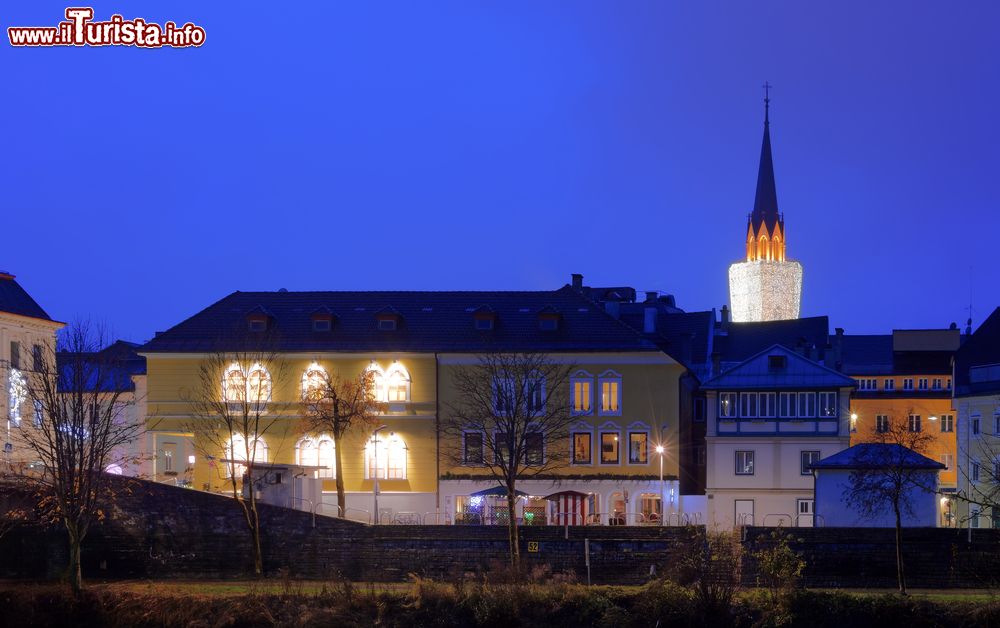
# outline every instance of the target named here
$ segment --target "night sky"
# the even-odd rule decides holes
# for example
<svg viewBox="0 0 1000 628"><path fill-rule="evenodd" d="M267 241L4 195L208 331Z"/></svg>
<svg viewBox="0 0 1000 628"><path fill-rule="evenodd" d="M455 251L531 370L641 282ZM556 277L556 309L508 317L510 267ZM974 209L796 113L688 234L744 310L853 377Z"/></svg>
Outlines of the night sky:
<svg viewBox="0 0 1000 628"><path fill-rule="evenodd" d="M886 333L892 329L964 325L971 294L976 325L1000 302L1000 156L1000 2L802 2L532 1L227 3L199 1L93 3L98 20L117 12L154 21L196 22L207 30L207 43L200 49L73 48L15 49L0 42L2 269L10 271L55 319L89 316L109 322L121 337L142 342L234 290L553 289L582 272L588 285L626 285L676 294L678 305L692 312L727 302L726 268L743 254L746 216L752 207L763 120L762 82L772 83L771 123L779 206L785 214L789 256L805 266L803 315L826 315L849 333ZM0 9L1 26L56 25L67 3L34 1Z"/></svg>

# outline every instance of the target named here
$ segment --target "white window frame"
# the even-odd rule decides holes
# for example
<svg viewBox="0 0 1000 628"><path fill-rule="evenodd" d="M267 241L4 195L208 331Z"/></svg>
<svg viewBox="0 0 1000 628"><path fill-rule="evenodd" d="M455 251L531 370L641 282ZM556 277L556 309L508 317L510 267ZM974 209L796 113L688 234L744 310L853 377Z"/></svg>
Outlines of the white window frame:
<svg viewBox="0 0 1000 628"><path fill-rule="evenodd" d="M875 429L876 433L888 433L891 427L891 423L889 415L876 415L875 419L876 419ZM882 423L884 422L885 429L882 429Z"/></svg>
<svg viewBox="0 0 1000 628"><path fill-rule="evenodd" d="M895 382L894 378L885 378L883 389L888 392L895 391Z"/></svg>
<svg viewBox="0 0 1000 628"><path fill-rule="evenodd" d="M798 403L797 408L799 413L798 418L803 419L812 418L816 418L817 414L817 407L816 392L798 392Z"/></svg>
<svg viewBox="0 0 1000 628"><path fill-rule="evenodd" d="M611 370L607 370L598 377L598 391L600 400L600 404L598 408L598 414L602 416L621 416L622 412L622 401L623 383L621 374ZM615 409L611 410L605 410L604 405L604 383L617 383L616 390L616 398Z"/></svg>
<svg viewBox="0 0 1000 628"><path fill-rule="evenodd" d="M798 392L781 392L779 396L779 418L785 418L798 419Z"/></svg>
<svg viewBox="0 0 1000 628"><path fill-rule="evenodd" d="M812 471L807 468L806 459L806 454L810 455L810 459L809 464L817 462L821 459L821 451L817 450L800 450L800 475L807 476L812 475Z"/></svg>
<svg viewBox="0 0 1000 628"><path fill-rule="evenodd" d="M824 418L835 418L839 416L838 393L835 391L822 391L817 394L817 416ZM828 413L827 410L832 410L832 413Z"/></svg>
<svg viewBox="0 0 1000 628"><path fill-rule="evenodd" d="M734 458L734 474L738 476L754 476L756 471L755 458L755 450L736 450ZM747 462L749 462L749 472L746 471L747 467Z"/></svg>
<svg viewBox="0 0 1000 628"><path fill-rule="evenodd" d="M739 397L739 417L744 418L757 418L759 413L758 398L758 393L754 392L740 392Z"/></svg>
<svg viewBox="0 0 1000 628"><path fill-rule="evenodd" d="M385 402L390 403L409 403L411 399L411 391L412 379L407 369L399 361L394 361L385 372L384 377ZM394 390L399 391L401 388L404 392L403 399L391 398Z"/></svg>
<svg viewBox="0 0 1000 628"><path fill-rule="evenodd" d="M942 462L945 466L945 471L948 471L954 468L954 455L949 453L943 453L942 456Z"/></svg>
<svg viewBox="0 0 1000 628"><path fill-rule="evenodd" d="M397 433L390 433L386 439L379 434L374 438L369 437L366 442L364 456L365 480L374 479L374 475L378 475L380 480L406 480L408 476L408 450L402 438ZM402 475L398 477L389 477L389 466L390 456L392 452L402 457ZM375 474L372 473L372 465L376 462L373 458L373 447L378 449L378 466L375 470Z"/></svg>
<svg viewBox="0 0 1000 628"><path fill-rule="evenodd" d="M918 391L927 391L929 388L928 384L929 384L928 378L918 378Z"/></svg>
<svg viewBox="0 0 1000 628"><path fill-rule="evenodd" d="M578 416L584 416L591 415L594 410L594 376L585 371L577 371L570 379L570 396L571 414ZM584 383L587 387L586 399L587 405L586 409L577 410L576 406L576 391L577 385L584 385Z"/></svg>
<svg viewBox="0 0 1000 628"><path fill-rule="evenodd" d="M903 391L914 391L914 378L903 378Z"/></svg>
<svg viewBox="0 0 1000 628"><path fill-rule="evenodd" d="M739 394L735 392L721 392L719 395L719 418L735 418L739 416Z"/></svg>
<svg viewBox="0 0 1000 628"><path fill-rule="evenodd" d="M954 414L942 414L940 418L940 429L941 433L950 433L954 432Z"/></svg>

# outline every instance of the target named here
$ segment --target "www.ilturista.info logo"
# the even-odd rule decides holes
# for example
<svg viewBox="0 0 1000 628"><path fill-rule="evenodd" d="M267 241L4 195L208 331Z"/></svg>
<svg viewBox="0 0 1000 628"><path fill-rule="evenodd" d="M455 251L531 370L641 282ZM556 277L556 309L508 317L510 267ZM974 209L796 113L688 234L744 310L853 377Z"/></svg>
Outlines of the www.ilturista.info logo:
<svg viewBox="0 0 1000 628"><path fill-rule="evenodd" d="M127 20L115 13L108 21L93 21L94 11L89 7L70 7L65 10L66 20L53 27L7 27L10 45L19 47L60 46L135 46L147 48L170 47L197 47L204 44L206 38L205 29L189 22L180 27L170 20L163 25L147 22L141 18Z"/></svg>

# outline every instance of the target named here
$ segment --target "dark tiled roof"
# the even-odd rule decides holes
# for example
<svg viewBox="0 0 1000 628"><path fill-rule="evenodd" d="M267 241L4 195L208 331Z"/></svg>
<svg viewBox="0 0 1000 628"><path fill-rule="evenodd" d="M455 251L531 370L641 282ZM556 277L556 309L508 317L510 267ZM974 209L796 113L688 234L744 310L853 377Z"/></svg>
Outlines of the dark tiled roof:
<svg viewBox="0 0 1000 628"><path fill-rule="evenodd" d="M60 388L79 388L74 382L74 372L78 369L82 374L87 390L99 389L106 392L129 392L134 390L133 375L146 375L146 359L137 353L140 345L120 340L97 352L75 353L60 351L57 355L57 363L60 375L59 384Z"/></svg>
<svg viewBox="0 0 1000 628"><path fill-rule="evenodd" d="M246 313L261 307L272 316L278 351L474 352L527 350L538 351L657 351L654 344L642 339L635 331L606 313L603 308L568 286L555 291L483 292L235 292L156 337L140 349L144 352L197 352L223 350L247 336ZM322 306L337 314L331 332L314 332L310 315ZM485 306L497 313L493 330L475 330L474 312ZM401 317L396 330L378 330L376 313L392 309ZM560 316L556 330L542 330L539 324L539 313L554 311Z"/></svg>
<svg viewBox="0 0 1000 628"><path fill-rule="evenodd" d="M730 363L740 362L776 344L795 349L804 346L816 347L812 358L824 360L829 334L829 325L827 316L820 316L788 320L760 322L729 323L726 334L715 337L715 350L720 353L722 361Z"/></svg>
<svg viewBox="0 0 1000 628"><path fill-rule="evenodd" d="M0 271L0 311L22 316L48 320L52 320L49 316L39 305L19 284L12 275Z"/></svg>
<svg viewBox="0 0 1000 628"><path fill-rule="evenodd" d="M945 469L945 465L922 455L901 445L893 443L863 443L851 447L810 465L810 469L877 469L891 466L895 468L936 470Z"/></svg>
<svg viewBox="0 0 1000 628"><path fill-rule="evenodd" d="M983 394L993 394L1000 393L1000 381L994 380L973 382L970 378L970 368L978 366L1000 365L1000 307L997 307L992 313L957 351L955 355L955 382L956 396L973 396Z"/></svg>
<svg viewBox="0 0 1000 628"><path fill-rule="evenodd" d="M698 366L709 364L715 312L711 311L699 312L676 312L669 306L660 302L651 303L624 303L620 305L620 319L639 333L644 329L645 317L645 310L650 307L656 307L655 332L645 336L671 356L693 370L698 370Z"/></svg>
<svg viewBox="0 0 1000 628"><path fill-rule="evenodd" d="M852 375L866 375L891 374L893 367L893 340L891 335L844 335L840 337L841 347L841 360L843 372ZM838 342L836 336L830 336L831 344Z"/></svg>
<svg viewBox="0 0 1000 628"><path fill-rule="evenodd" d="M936 374L947 375L951 373L952 351L933 350L929 351L917 350L894 351L893 335L845 335L840 338L842 371L852 375L881 375ZM830 336L831 346L837 342L837 336Z"/></svg>

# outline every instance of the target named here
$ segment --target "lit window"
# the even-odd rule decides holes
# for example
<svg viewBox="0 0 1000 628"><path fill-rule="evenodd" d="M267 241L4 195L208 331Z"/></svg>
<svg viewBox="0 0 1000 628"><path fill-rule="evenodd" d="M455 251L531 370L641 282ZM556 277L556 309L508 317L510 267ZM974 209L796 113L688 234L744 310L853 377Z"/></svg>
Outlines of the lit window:
<svg viewBox="0 0 1000 628"><path fill-rule="evenodd" d="M754 456L755 452L751 450L747 451L741 450L735 451L735 475L754 475Z"/></svg>
<svg viewBox="0 0 1000 628"><path fill-rule="evenodd" d="M592 464L592 434L587 432L576 432L572 434L572 458L573 464L579 464L588 465Z"/></svg>
<svg viewBox="0 0 1000 628"><path fill-rule="evenodd" d="M629 432L629 464L648 464L648 432Z"/></svg>
<svg viewBox="0 0 1000 628"><path fill-rule="evenodd" d="M589 414L592 409L592 377L585 372L580 371L571 379L572 401L572 411L576 414Z"/></svg>
<svg viewBox="0 0 1000 628"><path fill-rule="evenodd" d="M246 397L246 383L247 381L242 369L238 364L234 363L227 368L223 378L223 400L229 403L237 403L245 401Z"/></svg>
<svg viewBox="0 0 1000 628"><path fill-rule="evenodd" d="M386 388L385 373L379 365L372 361L363 374L365 382L369 389L369 393L375 401L381 402L385 401L386 393Z"/></svg>
<svg viewBox="0 0 1000 628"><path fill-rule="evenodd" d="M619 464L619 434L616 432L602 432L600 436L601 440L601 464Z"/></svg>
<svg viewBox="0 0 1000 628"><path fill-rule="evenodd" d="M385 375L386 385L386 401L391 402L407 402L410 398L410 389L411 379L406 369L398 362L394 362L389 368Z"/></svg>
<svg viewBox="0 0 1000 628"><path fill-rule="evenodd" d="M875 428L877 433L885 433L889 432L889 417L886 415L877 415Z"/></svg>
<svg viewBox="0 0 1000 628"><path fill-rule="evenodd" d="M621 415L621 376L611 370L601 375L599 380L600 384L601 401L600 414L605 415Z"/></svg>
<svg viewBox="0 0 1000 628"><path fill-rule="evenodd" d="M296 445L296 464L307 466L326 467L318 469L317 476L323 478L335 478L335 449L333 440L328 437L322 436L317 439L306 437L300 440Z"/></svg>
<svg viewBox="0 0 1000 628"><path fill-rule="evenodd" d="M225 448L225 458L231 461L226 467L226 477L241 476L245 471L245 466L238 463L249 460L253 462L266 463L268 456L268 447L263 438L257 437L248 443L245 437L239 434L234 434Z"/></svg>
<svg viewBox="0 0 1000 628"><path fill-rule="evenodd" d="M22 373L17 368L11 368L9 372L8 402L9 410L9 420L16 426L21 426L22 408L26 399L27 393L27 386L26 381Z"/></svg>
<svg viewBox="0 0 1000 628"><path fill-rule="evenodd" d="M380 434L374 444L370 438L366 446L366 479L372 479L376 477L383 479L406 479L407 451L402 439L396 433L390 433L388 437L384 439Z"/></svg>
<svg viewBox="0 0 1000 628"><path fill-rule="evenodd" d="M327 375L325 369L317 363L313 361L307 368L303 374L301 384L303 400L318 401L323 395L327 380Z"/></svg>
<svg viewBox="0 0 1000 628"><path fill-rule="evenodd" d="M254 364L249 371L247 379L247 398L249 403L258 406L265 404L271 399L272 385L271 377L266 368L259 364Z"/></svg>
<svg viewBox="0 0 1000 628"><path fill-rule="evenodd" d="M174 450L171 448L163 450L164 458L164 472L174 472Z"/></svg>

